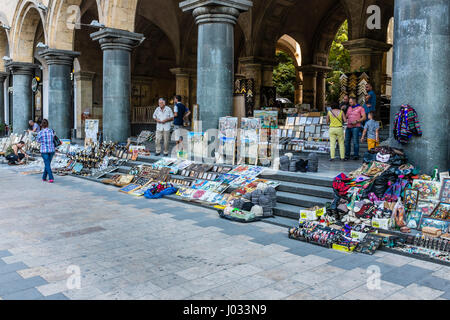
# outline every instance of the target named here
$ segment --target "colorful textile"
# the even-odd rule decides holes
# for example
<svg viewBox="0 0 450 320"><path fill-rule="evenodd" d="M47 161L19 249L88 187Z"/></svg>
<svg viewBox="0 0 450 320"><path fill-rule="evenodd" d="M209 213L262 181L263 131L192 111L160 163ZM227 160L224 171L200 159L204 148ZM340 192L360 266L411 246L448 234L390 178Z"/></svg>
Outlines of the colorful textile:
<svg viewBox="0 0 450 320"><path fill-rule="evenodd" d="M38 133L37 138L36 140L41 144L40 149L41 154L46 153L54 153L55 151L54 138L55 134L53 130L48 128L45 128Z"/></svg>
<svg viewBox="0 0 450 320"><path fill-rule="evenodd" d="M402 144L407 144L409 140L413 135L418 136L422 136L422 132L418 118L417 112L409 105L402 105L399 112L395 115L394 122L394 138Z"/></svg>

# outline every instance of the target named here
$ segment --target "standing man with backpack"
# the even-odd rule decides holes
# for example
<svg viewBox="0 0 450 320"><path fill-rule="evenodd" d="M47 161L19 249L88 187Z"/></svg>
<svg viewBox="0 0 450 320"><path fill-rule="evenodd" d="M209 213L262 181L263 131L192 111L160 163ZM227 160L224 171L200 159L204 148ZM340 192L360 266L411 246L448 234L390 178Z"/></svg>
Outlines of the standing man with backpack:
<svg viewBox="0 0 450 320"><path fill-rule="evenodd" d="M191 113L189 109L182 103L182 99L180 95L176 95L174 98L174 119L175 139L178 145L182 140L181 129L185 128L184 127L184 123L188 118Z"/></svg>

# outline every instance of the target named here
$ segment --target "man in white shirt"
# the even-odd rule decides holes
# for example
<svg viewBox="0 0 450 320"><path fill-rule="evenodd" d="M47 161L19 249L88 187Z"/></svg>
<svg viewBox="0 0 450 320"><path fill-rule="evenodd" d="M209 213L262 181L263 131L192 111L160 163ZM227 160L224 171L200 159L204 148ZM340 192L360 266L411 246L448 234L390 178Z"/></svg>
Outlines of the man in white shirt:
<svg viewBox="0 0 450 320"><path fill-rule="evenodd" d="M163 98L159 98L159 107L155 111L153 115L153 119L157 122L156 131L156 156L159 156L161 152L161 140L164 136L164 155L168 157L168 152L170 135L171 123L174 119L174 115L170 107L166 106L166 100Z"/></svg>

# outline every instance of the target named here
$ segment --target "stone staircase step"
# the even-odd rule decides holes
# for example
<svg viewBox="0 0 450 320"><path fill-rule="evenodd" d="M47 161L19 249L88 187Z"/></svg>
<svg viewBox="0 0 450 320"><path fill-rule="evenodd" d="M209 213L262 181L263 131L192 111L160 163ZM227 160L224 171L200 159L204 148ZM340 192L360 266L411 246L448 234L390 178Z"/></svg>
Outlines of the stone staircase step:
<svg viewBox="0 0 450 320"><path fill-rule="evenodd" d="M275 171L268 168L264 173L259 176L261 178L270 180L288 182L299 183L309 185L328 187L332 185L332 181L330 178L318 176L315 176L314 173L303 173L283 171Z"/></svg>
<svg viewBox="0 0 450 320"><path fill-rule="evenodd" d="M333 198L333 191L331 183L328 187L305 184L300 183L290 182L283 181L277 189L278 191L291 193L294 194L299 194L306 195L315 196L323 198Z"/></svg>
<svg viewBox="0 0 450 320"><path fill-rule="evenodd" d="M293 222L298 221L300 215L299 214L300 210L304 208L284 203L277 203L275 208L273 209L274 215L286 218L293 219Z"/></svg>
<svg viewBox="0 0 450 320"><path fill-rule="evenodd" d="M316 206L324 206L326 202L330 202L330 198L324 198L306 195L300 194L295 194L286 192L278 191L277 194L277 203L283 203L288 204L299 207L308 208Z"/></svg>

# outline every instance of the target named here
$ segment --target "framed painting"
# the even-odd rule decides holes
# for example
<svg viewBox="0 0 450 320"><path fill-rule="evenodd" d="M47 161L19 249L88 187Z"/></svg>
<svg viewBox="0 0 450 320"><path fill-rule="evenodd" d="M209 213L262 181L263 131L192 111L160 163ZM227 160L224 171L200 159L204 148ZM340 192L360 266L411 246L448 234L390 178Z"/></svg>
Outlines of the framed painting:
<svg viewBox="0 0 450 320"><path fill-rule="evenodd" d="M439 199L440 189L441 187L439 182L427 180L419 180L417 179L413 181L412 187L413 189L417 189L419 192L419 200L429 201L431 200L435 200Z"/></svg>
<svg viewBox="0 0 450 320"><path fill-rule="evenodd" d="M419 191L416 189L407 188L406 190L405 188L404 199L404 206L409 210L415 210L417 206L419 195Z"/></svg>
<svg viewBox="0 0 450 320"><path fill-rule="evenodd" d="M444 203L450 203L450 178L444 178L442 182L440 198L440 201Z"/></svg>

